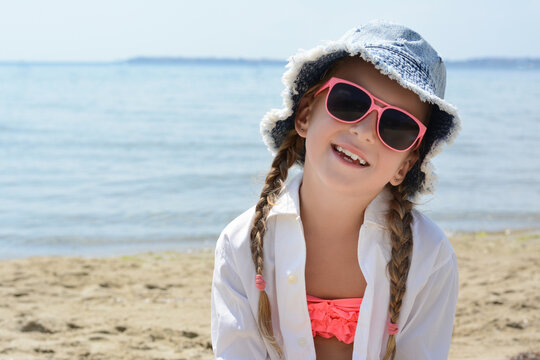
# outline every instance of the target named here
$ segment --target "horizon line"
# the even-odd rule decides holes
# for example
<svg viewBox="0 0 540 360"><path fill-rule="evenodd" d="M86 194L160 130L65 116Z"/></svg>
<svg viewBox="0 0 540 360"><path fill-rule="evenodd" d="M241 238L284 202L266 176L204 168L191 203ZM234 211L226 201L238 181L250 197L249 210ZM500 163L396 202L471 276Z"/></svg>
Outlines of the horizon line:
<svg viewBox="0 0 540 360"><path fill-rule="evenodd" d="M168 63L172 64L186 62L211 63L226 63L237 64L241 63L250 64L287 64L288 59L260 58L236 57L229 57L207 56L203 57L175 56L138 56L120 60L0 60L0 65L21 65L25 64L32 65L109 65L115 65L122 64L135 65L143 63ZM500 64L505 63L531 63L536 65L540 65L540 57L522 56L518 57L502 56L484 56L482 57L475 57L460 59L448 59L444 60L445 64L452 65L459 65L472 64L481 62L484 64L487 62Z"/></svg>

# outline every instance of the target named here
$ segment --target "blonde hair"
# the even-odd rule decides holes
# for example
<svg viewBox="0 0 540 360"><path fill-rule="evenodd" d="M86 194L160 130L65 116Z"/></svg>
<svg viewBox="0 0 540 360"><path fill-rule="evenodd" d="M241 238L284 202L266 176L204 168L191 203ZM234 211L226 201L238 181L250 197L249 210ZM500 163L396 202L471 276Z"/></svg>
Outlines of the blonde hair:
<svg viewBox="0 0 540 360"><path fill-rule="evenodd" d="M263 241L266 230L266 220L268 213L274 204L281 191L284 182L288 174L288 170L299 158L303 158L305 149L304 140L292 129L278 150L266 179L258 202L255 208L255 213L250 233L251 244L251 252L255 266L257 275L262 275L263 269ZM258 305L258 328L261 334L266 341L275 348L281 358L282 350L277 343L273 333L270 304L265 290L261 290Z"/></svg>
<svg viewBox="0 0 540 360"><path fill-rule="evenodd" d="M387 224L390 231L392 244L391 259L387 265L387 271L390 282L390 292L389 313L391 322L397 324L406 287L406 282L409 271L413 240L411 227L412 217L411 211L414 205L408 198L409 189L403 183L398 186L386 185L393 196L386 218ZM291 129L277 151L256 206L250 233L251 245L251 252L257 275L262 275L263 269L263 241L266 230L266 222L267 216L281 192L289 170L295 163L303 164L305 159L305 139L299 136L295 129ZM260 334L276 351L280 357L284 354L273 333L270 305L266 291L262 290L259 297L257 323ZM330 77L331 71L341 61L337 61L333 66L327 69L321 80L307 91L302 97L311 97L322 84ZM395 335L389 335L384 360L394 359L396 351Z"/></svg>

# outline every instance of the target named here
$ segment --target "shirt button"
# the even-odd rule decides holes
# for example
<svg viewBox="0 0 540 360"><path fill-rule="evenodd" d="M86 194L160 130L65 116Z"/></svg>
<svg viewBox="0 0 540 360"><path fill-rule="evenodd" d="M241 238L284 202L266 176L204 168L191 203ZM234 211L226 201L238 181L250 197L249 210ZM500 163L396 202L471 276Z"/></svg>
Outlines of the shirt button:
<svg viewBox="0 0 540 360"><path fill-rule="evenodd" d="M297 281L297 276L293 274L290 274L288 277L288 282L291 284L295 284Z"/></svg>
<svg viewBox="0 0 540 360"><path fill-rule="evenodd" d="M298 339L298 345L302 347L306 346L307 342L305 338L303 337L302 337Z"/></svg>

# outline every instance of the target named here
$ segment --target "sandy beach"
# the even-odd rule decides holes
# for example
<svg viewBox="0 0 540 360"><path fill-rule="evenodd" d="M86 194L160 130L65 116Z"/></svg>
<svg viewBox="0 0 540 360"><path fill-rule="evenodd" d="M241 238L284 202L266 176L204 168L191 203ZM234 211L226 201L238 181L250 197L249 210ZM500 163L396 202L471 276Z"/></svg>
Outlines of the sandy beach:
<svg viewBox="0 0 540 360"><path fill-rule="evenodd" d="M163 252L109 258L37 257L0 261L0 359L212 359L210 332L210 292L213 262L213 251L198 251L189 253ZM450 359L509 359L525 352L540 352L540 230L510 231L512 232L452 234L450 240L458 256L460 276L460 291L450 355ZM519 359L533 359L523 356Z"/></svg>

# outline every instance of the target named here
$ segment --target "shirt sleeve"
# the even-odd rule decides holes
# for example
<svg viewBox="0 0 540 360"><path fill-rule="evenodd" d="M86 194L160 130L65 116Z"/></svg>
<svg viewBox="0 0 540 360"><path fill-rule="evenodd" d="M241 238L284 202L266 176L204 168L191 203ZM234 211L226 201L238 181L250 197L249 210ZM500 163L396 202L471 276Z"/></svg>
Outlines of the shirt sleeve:
<svg viewBox="0 0 540 360"><path fill-rule="evenodd" d="M251 309L246 292L240 278L231 251L228 237L222 233L216 244L215 259L211 297L211 332L213 351L217 359L266 359L268 356L264 342L258 330L255 317Z"/></svg>
<svg viewBox="0 0 540 360"><path fill-rule="evenodd" d="M403 327L403 331L396 339L396 359L419 360L419 359L440 360L448 358L458 294L459 284L458 272L456 256L453 252L449 259L431 274L427 282L415 299L411 314Z"/></svg>

